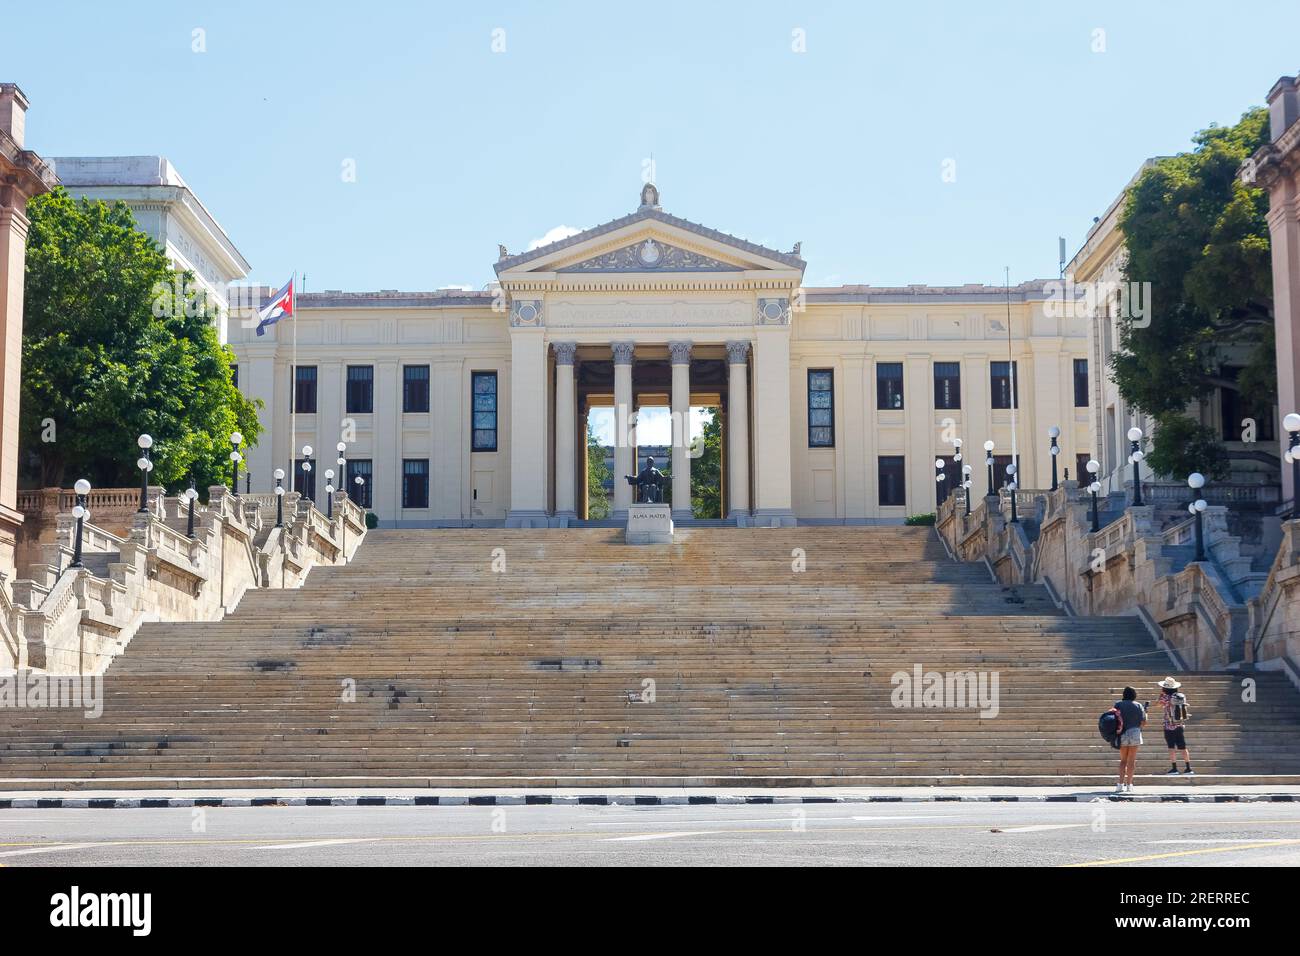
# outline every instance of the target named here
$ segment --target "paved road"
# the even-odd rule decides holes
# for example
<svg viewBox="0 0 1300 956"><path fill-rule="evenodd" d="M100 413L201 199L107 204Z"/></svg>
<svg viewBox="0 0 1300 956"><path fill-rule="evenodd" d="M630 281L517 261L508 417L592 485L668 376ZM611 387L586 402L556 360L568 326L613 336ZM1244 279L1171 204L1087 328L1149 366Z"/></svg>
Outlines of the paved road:
<svg viewBox="0 0 1300 956"><path fill-rule="evenodd" d="M949 803L727 806L287 807L136 809L9 809L0 811L0 866L121 865L202 866L239 865L293 866L302 865L1013 865L1054 866L1078 864L1300 866L1300 804L1131 804L1099 802L1074 804Z"/></svg>

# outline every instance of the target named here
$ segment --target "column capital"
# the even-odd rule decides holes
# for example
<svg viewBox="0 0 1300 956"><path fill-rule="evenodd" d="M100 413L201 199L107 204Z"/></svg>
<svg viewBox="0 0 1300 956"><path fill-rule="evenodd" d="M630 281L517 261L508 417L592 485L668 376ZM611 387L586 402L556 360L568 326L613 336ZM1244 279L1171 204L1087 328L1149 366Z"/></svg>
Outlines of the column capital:
<svg viewBox="0 0 1300 956"><path fill-rule="evenodd" d="M575 362L577 343L569 341L570 342L553 342L552 347L554 352L557 365L566 366L572 366Z"/></svg>
<svg viewBox="0 0 1300 956"><path fill-rule="evenodd" d="M675 340L668 343L672 365L690 365L693 343L687 340Z"/></svg>
<svg viewBox="0 0 1300 956"><path fill-rule="evenodd" d="M725 344L728 357L728 364L746 364L751 346L750 342L746 340L739 340L735 341L729 341Z"/></svg>
<svg viewBox="0 0 1300 956"><path fill-rule="evenodd" d="M611 346L615 365L623 365L630 366L633 361L634 351L635 347L633 342L613 342Z"/></svg>

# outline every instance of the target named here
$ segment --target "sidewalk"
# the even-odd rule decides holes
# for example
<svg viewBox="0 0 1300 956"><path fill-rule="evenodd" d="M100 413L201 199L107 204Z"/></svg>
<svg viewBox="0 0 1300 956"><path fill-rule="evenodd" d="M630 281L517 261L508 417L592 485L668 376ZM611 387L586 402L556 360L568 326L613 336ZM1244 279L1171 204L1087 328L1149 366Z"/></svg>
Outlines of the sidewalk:
<svg viewBox="0 0 1300 956"><path fill-rule="evenodd" d="M57 808L124 808L304 806L683 805L970 802L1090 802L1103 799L1118 802L1189 803L1300 802L1300 785L1264 786L1218 784L1170 786L1138 784L1133 794L1115 794L1111 784L1088 788L1051 786L1013 787L771 788L477 788L289 788L221 789L198 787L187 790L111 790L0 791L0 809Z"/></svg>

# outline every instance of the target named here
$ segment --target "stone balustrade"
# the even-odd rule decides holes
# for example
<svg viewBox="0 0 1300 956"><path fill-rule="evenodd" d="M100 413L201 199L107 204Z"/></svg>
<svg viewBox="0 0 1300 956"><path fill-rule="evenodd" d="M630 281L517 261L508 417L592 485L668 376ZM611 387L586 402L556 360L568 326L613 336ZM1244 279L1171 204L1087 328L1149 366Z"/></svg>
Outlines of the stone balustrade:
<svg viewBox="0 0 1300 956"><path fill-rule="evenodd" d="M1198 669L1258 667L1287 670L1300 687L1300 672L1295 663L1300 644L1295 635L1300 624L1300 522L1285 522L1285 542L1267 576L1251 570L1251 559L1242 553L1241 541L1228 531L1228 508L1214 503L1201 515L1207 561L1195 561L1195 519L1177 514L1190 495L1184 486L1176 497L1172 485L1152 484L1161 489L1148 504L1120 508L1120 497L1098 499L1104 522L1095 534L1091 529L1090 498L1075 481L1067 481L1054 492L1024 492L1032 500L1016 499L1022 517L1033 517L1034 535L1026 529L1026 522L1011 525L1007 496L984 498L966 517L963 502L954 498L941 505L935 527L951 553L959 560L986 562L997 579L1007 584L1043 583L1066 613L1093 615L1138 615L1146 621L1160 651L1167 652L1177 666ZM1243 490L1231 486L1225 494L1208 494L1210 502L1241 500Z"/></svg>
<svg viewBox="0 0 1300 956"><path fill-rule="evenodd" d="M346 563L366 536L364 512L342 493L336 495L331 519L295 493L285 494L284 526L274 526L274 499L268 516L262 497L232 495L226 487L213 486L206 506L195 505L194 537L187 535L189 501L184 496L166 497L159 488L146 513L131 510L129 520L118 514L121 534L100 526L93 494L90 521L82 523L82 568L71 568L76 520L67 512L55 514L25 550L33 558L17 578L0 589L0 671L24 667L55 673L101 673L130 641L141 624L151 621L216 621L235 608L249 588L298 588L315 565ZM98 499L106 510L139 504L139 493L109 488ZM70 505L76 498L39 493L42 506L52 501Z"/></svg>

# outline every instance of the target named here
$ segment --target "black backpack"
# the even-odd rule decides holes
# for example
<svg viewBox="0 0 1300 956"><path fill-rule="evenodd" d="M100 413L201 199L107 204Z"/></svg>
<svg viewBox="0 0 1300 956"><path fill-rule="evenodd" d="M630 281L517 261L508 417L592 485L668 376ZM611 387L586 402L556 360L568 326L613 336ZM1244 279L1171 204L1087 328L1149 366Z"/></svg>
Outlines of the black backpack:
<svg viewBox="0 0 1300 956"><path fill-rule="evenodd" d="M1098 730L1103 739L1115 749L1120 749L1120 741L1123 731L1123 717L1117 708L1112 707L1100 716L1098 722Z"/></svg>

